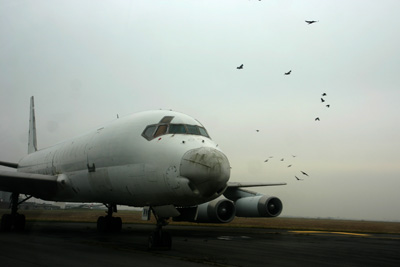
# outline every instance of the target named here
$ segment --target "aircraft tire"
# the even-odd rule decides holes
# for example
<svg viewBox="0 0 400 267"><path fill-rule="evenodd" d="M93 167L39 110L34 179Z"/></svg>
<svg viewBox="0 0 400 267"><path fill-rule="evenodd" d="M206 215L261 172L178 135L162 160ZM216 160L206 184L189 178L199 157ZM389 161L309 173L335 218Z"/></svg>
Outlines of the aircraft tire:
<svg viewBox="0 0 400 267"><path fill-rule="evenodd" d="M153 250L156 249L170 250L172 245L172 240L171 236L168 232L160 231L154 231L149 237L149 249Z"/></svg>
<svg viewBox="0 0 400 267"><path fill-rule="evenodd" d="M97 228L98 232L99 232L103 233L107 231L107 222L105 217L104 216L100 216L97 221Z"/></svg>
<svg viewBox="0 0 400 267"><path fill-rule="evenodd" d="M172 238L170 233L168 232L162 232L161 235L161 244L163 248L170 250L172 245Z"/></svg>
<svg viewBox="0 0 400 267"><path fill-rule="evenodd" d="M11 231L12 225L12 218L11 214L4 214L2 217L1 222L1 226L0 224L1 230L2 231L4 232Z"/></svg>
<svg viewBox="0 0 400 267"><path fill-rule="evenodd" d="M25 227L26 219L25 220L25 215L21 214L16 214L14 218L14 229L17 231L24 231Z"/></svg>
<svg viewBox="0 0 400 267"><path fill-rule="evenodd" d="M150 250L157 249L155 248L159 247L160 240L160 236L158 232L154 232L149 236L148 243L148 247Z"/></svg>

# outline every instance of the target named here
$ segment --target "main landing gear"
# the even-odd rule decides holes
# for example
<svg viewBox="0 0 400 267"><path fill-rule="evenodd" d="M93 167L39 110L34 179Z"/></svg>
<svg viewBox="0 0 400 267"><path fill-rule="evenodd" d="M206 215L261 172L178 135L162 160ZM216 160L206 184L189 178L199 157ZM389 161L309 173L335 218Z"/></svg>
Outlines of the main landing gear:
<svg viewBox="0 0 400 267"><path fill-rule="evenodd" d="M122 228L122 219L119 217L112 217L112 213L117 211L117 205L106 204L104 205L108 208L107 215L105 216L100 216L97 221L97 230L104 233L107 232L120 232Z"/></svg>
<svg viewBox="0 0 400 267"><path fill-rule="evenodd" d="M11 214L4 214L1 219L1 223L0 227L1 231L9 231L13 230L18 231L23 231L25 228L25 215L21 214L18 213L18 206L24 202L32 197L33 196L30 196L19 202L19 193L12 193L10 200L11 200L10 207L11 205Z"/></svg>
<svg viewBox="0 0 400 267"><path fill-rule="evenodd" d="M153 212L154 215L157 221L156 229L149 237L149 241L148 245L149 249L160 249L171 250L172 240L170 233L163 231L162 232L162 227L167 225L168 224L167 220L169 219L167 218L159 217Z"/></svg>

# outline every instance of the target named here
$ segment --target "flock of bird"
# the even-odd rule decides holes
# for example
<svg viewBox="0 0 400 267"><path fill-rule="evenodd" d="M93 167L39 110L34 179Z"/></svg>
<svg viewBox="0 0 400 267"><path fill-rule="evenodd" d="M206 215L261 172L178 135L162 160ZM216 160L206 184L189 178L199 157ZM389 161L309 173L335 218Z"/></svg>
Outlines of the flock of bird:
<svg viewBox="0 0 400 267"><path fill-rule="evenodd" d="M270 160L274 158L273 156L270 156L268 159L264 160L264 163L266 163L270 161ZM308 177L309 175L309 174L303 171L300 171L301 174ZM294 176L297 181L300 181L305 180L300 178L296 175ZM287 168L289 168L293 166L294 165L291 164L287 165ZM280 160L281 162L285 161L285 158L281 158ZM297 155L292 155L292 158L295 158L296 156Z"/></svg>
<svg viewBox="0 0 400 267"><path fill-rule="evenodd" d="M325 103L327 101L323 98L327 96L327 94L326 93L322 93L321 102L321 103ZM319 21L311 20L305 20L305 22L309 25L310 25ZM239 65L241 66L236 67L236 69L240 70L244 68L244 64ZM286 72L283 74L286 76L291 74L292 70L290 70ZM297 181L300 181L305 180L300 178L296 175L294 176ZM309 177L307 176L309 176L306 172L302 171L300 171L302 175ZM274 157L272 156L270 157L263 162L266 163L271 159ZM320 118L316 116L315 121L320 121ZM328 109L330 106L330 104L325 104L325 105ZM286 167L292 167L292 164L290 164ZM280 161L284 161L284 157L283 159L282 157ZM297 156L293 155L291 156L294 158ZM259 132L258 128L255 132Z"/></svg>
<svg viewBox="0 0 400 267"><path fill-rule="evenodd" d="M323 93L321 99L321 103L325 103L326 101L323 97L327 96L327 94L325 93ZM315 121L320 121L320 119L321 118L317 117L316 116ZM325 107L330 108L330 104L325 104Z"/></svg>

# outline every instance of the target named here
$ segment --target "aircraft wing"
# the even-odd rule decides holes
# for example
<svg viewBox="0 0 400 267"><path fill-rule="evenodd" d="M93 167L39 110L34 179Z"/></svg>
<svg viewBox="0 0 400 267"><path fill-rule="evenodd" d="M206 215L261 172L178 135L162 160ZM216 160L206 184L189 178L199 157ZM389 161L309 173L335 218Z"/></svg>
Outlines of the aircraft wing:
<svg viewBox="0 0 400 267"><path fill-rule="evenodd" d="M8 162L0 161L0 165L12 168L18 168L18 163L14 163Z"/></svg>
<svg viewBox="0 0 400 267"><path fill-rule="evenodd" d="M57 176L26 173L19 172L3 171L0 170L0 191L16 192L31 195L40 194L40 192L55 192L57 188Z"/></svg>
<svg viewBox="0 0 400 267"><path fill-rule="evenodd" d="M228 182L228 188L233 188L250 187L254 187L271 186L276 186L287 185L287 183L248 183L232 182Z"/></svg>

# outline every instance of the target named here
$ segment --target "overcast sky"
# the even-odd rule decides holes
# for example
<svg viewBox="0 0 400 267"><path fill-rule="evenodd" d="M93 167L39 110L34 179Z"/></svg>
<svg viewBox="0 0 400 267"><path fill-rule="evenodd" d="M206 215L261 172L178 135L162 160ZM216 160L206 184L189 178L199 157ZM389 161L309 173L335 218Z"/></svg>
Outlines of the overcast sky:
<svg viewBox="0 0 400 267"><path fill-rule="evenodd" d="M191 115L204 124L213 139L226 154L232 166L231 181L263 182L288 182L286 187L255 188L259 192L280 197L284 205L282 216L328 217L373 220L400 220L400 27L400 1L376 0L343 1L221 0L73 1L0 1L0 160L16 162L26 154L30 96L35 95L36 114L39 148L44 148L93 129L120 116L151 109L171 109ZM304 20L318 20L309 26ZM325 102L321 102L322 93L326 93ZM235 68L244 63L242 71ZM283 75L291 69L291 75ZM305 180L296 181L295 176Z"/></svg>

